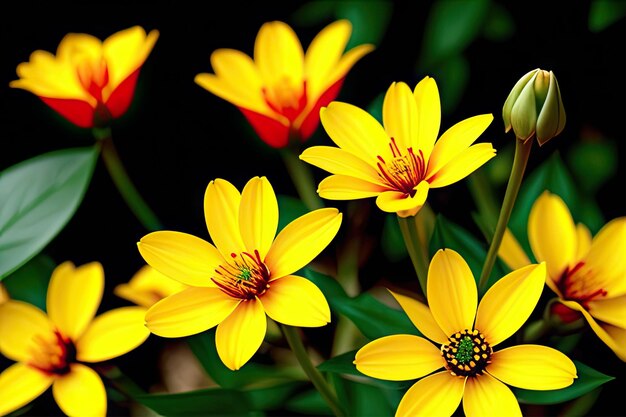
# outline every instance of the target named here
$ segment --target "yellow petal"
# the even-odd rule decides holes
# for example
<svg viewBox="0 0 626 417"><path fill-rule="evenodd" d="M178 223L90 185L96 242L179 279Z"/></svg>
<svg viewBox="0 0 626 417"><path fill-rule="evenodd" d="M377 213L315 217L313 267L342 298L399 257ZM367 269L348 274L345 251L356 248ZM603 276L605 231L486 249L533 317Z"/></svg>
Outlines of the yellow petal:
<svg viewBox="0 0 626 417"><path fill-rule="evenodd" d="M210 182L206 190L204 200L204 206L205 218L209 233L213 242L222 255L228 259L232 253L239 254L245 251L245 246L242 239L239 224L239 212L241 200L241 196L238 190L228 181L221 179L217 179Z"/></svg>
<svg viewBox="0 0 626 417"><path fill-rule="evenodd" d="M305 149L299 158L304 161L317 167L327 171L332 174L354 177L374 184L383 185L380 177L375 168L355 155L340 148L325 146L315 146Z"/></svg>
<svg viewBox="0 0 626 417"><path fill-rule="evenodd" d="M490 143L479 143L468 148L458 153L450 160L436 171L432 170L429 164L428 172L426 178L430 182L430 188L437 188L446 186L452 184L461 180L472 173L496 155L496 152Z"/></svg>
<svg viewBox="0 0 626 417"><path fill-rule="evenodd" d="M128 283L117 285L114 289L114 293L118 296L141 306L148 308L161 299L172 294L179 292L188 287L176 280L170 278L148 265L145 265L136 273Z"/></svg>
<svg viewBox="0 0 626 417"><path fill-rule="evenodd" d="M262 343L266 332L267 321L262 304L256 299L241 302L234 311L217 327L216 336L216 346L218 354L223 363L231 370L239 370L254 355Z"/></svg>
<svg viewBox="0 0 626 417"><path fill-rule="evenodd" d="M466 119L456 124L446 131L442 135L436 143L429 158L428 169L428 174L433 174L439 171L443 167L472 145L476 140L487 128L493 120L493 115L489 114L483 114Z"/></svg>
<svg viewBox="0 0 626 417"><path fill-rule="evenodd" d="M150 308L145 315L146 326L151 332L159 336L172 338L177 337L183 337L199 333L215 326L227 318L235 309L241 301L230 297L217 288L196 288L192 287L161 300Z"/></svg>
<svg viewBox="0 0 626 417"><path fill-rule="evenodd" d="M292 326L303 327L319 327L328 324L331 319L329 306L323 294L315 284L305 278L289 275L272 281L269 289L259 298L268 316L277 322Z"/></svg>
<svg viewBox="0 0 626 417"><path fill-rule="evenodd" d="M1 304L11 299L7 291L5 286L1 283L0 284L0 304Z"/></svg>
<svg viewBox="0 0 626 417"><path fill-rule="evenodd" d="M539 301L546 279L546 267L545 263L529 265L508 274L493 285L483 297L477 310L475 328L482 332L488 342L492 347L505 340L517 331L528 318Z"/></svg>
<svg viewBox="0 0 626 417"><path fill-rule="evenodd" d="M394 82L388 89L384 98L383 105L383 123L386 133L390 138L394 138L396 143L403 153L408 147L412 147L417 155L418 148L418 110L416 106L416 101L410 88L406 83L400 82Z"/></svg>
<svg viewBox="0 0 626 417"><path fill-rule="evenodd" d="M332 85L340 79L345 77L350 70L361 58L375 49L374 45L370 44L362 44L351 49L342 56L338 63L334 66L333 70L327 78L327 84L328 86Z"/></svg>
<svg viewBox="0 0 626 417"><path fill-rule="evenodd" d="M520 388L532 390L551 390L564 388L572 384L577 375L576 367L572 361L564 354L552 348L538 345L518 345L492 353L491 361L486 370L493 376L506 384Z"/></svg>
<svg viewBox="0 0 626 417"><path fill-rule="evenodd" d="M428 306L418 301L406 296L388 290L398 302L411 321L420 332L434 342L441 344L448 344L448 336L444 334L435 320Z"/></svg>
<svg viewBox="0 0 626 417"><path fill-rule="evenodd" d="M287 225L277 236L265 259L265 263L269 269L271 279L283 277L299 270L310 262L329 245L339 230L343 215L334 208L325 208L313 211L298 218Z"/></svg>
<svg viewBox="0 0 626 417"><path fill-rule="evenodd" d="M411 197L411 196L399 191L386 191L377 196L376 202L377 206L383 211L393 213L401 213L408 212L413 213L402 216L403 217L407 217L407 215L414 215L423 206L426 201L429 189L429 185L427 181L421 181L415 188L415 195Z"/></svg>
<svg viewBox="0 0 626 417"><path fill-rule="evenodd" d="M373 197L389 189L388 187L375 183L370 182L359 178L345 175L331 175L321 181L318 187L318 194L323 198L333 200L352 200Z"/></svg>
<svg viewBox="0 0 626 417"><path fill-rule="evenodd" d="M377 155L385 155L390 154L389 139L383 128L375 118L362 109L347 103L332 101L327 108L320 109L320 116L321 122L329 136L337 146L353 154L373 166L378 162Z"/></svg>
<svg viewBox="0 0 626 417"><path fill-rule="evenodd" d="M473 275L469 267L460 254L450 249L440 249L433 257L429 266L427 286L427 296L431 312L444 334L451 335L465 329L472 329L478 301L477 289Z"/></svg>
<svg viewBox="0 0 626 417"><path fill-rule="evenodd" d="M589 251L583 260L585 264L584 268L593 271L596 281L596 286L605 289L610 297L615 297L626 294L626 258L623 253L626 253L626 217L621 217L608 222L594 238L591 244Z"/></svg>
<svg viewBox="0 0 626 417"><path fill-rule="evenodd" d="M499 416L513 417L522 415L518 402L511 390L506 385L487 374L484 374L473 378L467 378L463 400L463 408L465 416L470 417Z"/></svg>
<svg viewBox="0 0 626 417"><path fill-rule="evenodd" d="M120 356L134 349L145 341L150 333L145 324L146 309L142 307L122 307L107 312L97 317L76 342L77 360L85 362L99 362Z"/></svg>
<svg viewBox="0 0 626 417"><path fill-rule="evenodd" d="M498 251L498 255L510 269L515 270L530 264L531 262L523 249L508 227L504 233L501 245Z"/></svg>
<svg viewBox="0 0 626 417"><path fill-rule="evenodd" d="M0 415L6 415L30 402L46 391L53 381L53 377L22 363L16 363L4 370L0 375Z"/></svg>
<svg viewBox="0 0 626 417"><path fill-rule="evenodd" d="M283 22L274 21L263 24L258 33L255 41L254 50L254 59L265 85L272 86L287 81L291 84L301 84L303 80L304 54L301 43L292 28Z"/></svg>
<svg viewBox="0 0 626 417"><path fill-rule="evenodd" d="M577 247L576 252L575 259L582 259L588 252L591 246L592 238L590 230L582 223L578 223L576 226L577 242Z"/></svg>
<svg viewBox="0 0 626 417"><path fill-rule="evenodd" d="M9 359L22 362L29 362L31 353L36 345L36 338L42 338L45 340L56 340L54 333L54 326L48 318L42 311L31 305L20 301L15 301L11 300L0 305L0 352Z"/></svg>
<svg viewBox="0 0 626 417"><path fill-rule="evenodd" d="M277 200L273 189L266 177L254 177L248 181L242 192L239 214L239 226L242 238L248 253L253 254L257 249L262 260L271 246L277 230L279 213Z"/></svg>
<svg viewBox="0 0 626 417"><path fill-rule="evenodd" d="M157 231L144 236L138 244L139 251L146 262L151 266L168 277L188 285L202 287L214 286L212 278L216 269L224 261L215 247L204 240L185 233L170 231Z"/></svg>
<svg viewBox="0 0 626 417"><path fill-rule="evenodd" d="M405 394L400 402L395 417L433 416L450 417L458 407L462 399L465 385L465 378L457 377L453 377L449 371L442 371L422 379L414 384Z"/></svg>
<svg viewBox="0 0 626 417"><path fill-rule="evenodd" d="M70 364L70 372L65 375L57 377L53 384L53 393L55 400L63 412L70 417L75 416L105 416L107 407L106 395L105 388L100 378L96 372L87 366L76 363Z"/></svg>
<svg viewBox="0 0 626 417"><path fill-rule="evenodd" d="M102 42L97 38L91 35L83 33L68 33L63 38L59 44L56 52L57 58L61 61L69 61L74 64L79 63L79 60L100 58L102 53Z"/></svg>
<svg viewBox="0 0 626 417"><path fill-rule="evenodd" d="M54 323L64 336L77 340L94 317L101 301L104 285L104 272L101 264L97 262L88 263L77 268L70 262L64 262L53 271L48 288L46 305L49 318Z"/></svg>
<svg viewBox="0 0 626 417"><path fill-rule="evenodd" d="M418 115L418 123L417 142L413 144L414 148L422 151L424 156L424 160L428 161L439 132L441 116L440 99L438 89L434 79L427 76L420 81L416 86L414 90L414 99L416 103Z"/></svg>
<svg viewBox="0 0 626 417"><path fill-rule="evenodd" d="M532 206L529 216L528 225L528 236L531 248L538 262L546 261L548 273L553 280L557 280L565 270L569 266L576 262L577 236L575 225L568 208L560 197L545 190Z"/></svg>
<svg viewBox="0 0 626 417"><path fill-rule="evenodd" d="M591 301L588 304L590 314L596 319L612 325L626 329L626 295L622 295L614 298L604 298Z"/></svg>

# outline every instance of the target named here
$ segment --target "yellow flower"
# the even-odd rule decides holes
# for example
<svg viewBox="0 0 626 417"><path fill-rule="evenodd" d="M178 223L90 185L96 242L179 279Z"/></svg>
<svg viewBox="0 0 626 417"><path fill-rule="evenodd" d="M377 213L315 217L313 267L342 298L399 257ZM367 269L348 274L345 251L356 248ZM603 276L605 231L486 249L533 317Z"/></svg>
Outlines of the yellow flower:
<svg viewBox="0 0 626 417"><path fill-rule="evenodd" d="M195 76L195 82L212 93L230 102L239 108L263 141L272 147L279 148L287 146L291 135L295 139L304 141L313 134L319 123L319 108L325 106L337 96L347 73L358 60L374 49L373 45L360 45L343 54L352 30L350 22L346 20L339 20L327 26L312 41L305 54L298 38L291 27L281 21L266 22L259 30L254 47L254 59L239 51L230 49L218 49L211 54L211 63L215 74L202 73Z"/></svg>
<svg viewBox="0 0 626 417"><path fill-rule="evenodd" d="M88 34L78 33L67 34L58 45L56 56L46 51L38 50L32 53L29 62L22 63L16 68L19 79L11 82L11 87L24 89L33 93L61 115L78 126L86 128L105 125L112 119L122 116L126 111L131 103L140 69L153 47L159 35L158 31L154 30L147 35L143 28L136 26L118 32L102 41Z"/></svg>
<svg viewBox="0 0 626 417"><path fill-rule="evenodd" d="M339 148L324 146L317 146L306 149L299 158L333 174L320 182L318 192L321 197L333 200L350 200L377 196L376 205L385 212L395 212L402 217L413 216L425 203L429 189L446 186L464 178L496 155L491 143L482 143L470 146L489 125L494 117L490 114L475 116L458 123L448 130L436 141L439 132L441 115L438 88L433 78L425 77L412 92L408 85L401 82L391 84L384 99L383 108L383 127L368 113L350 104L334 101L320 112L321 121L327 133Z"/></svg>
<svg viewBox="0 0 626 417"><path fill-rule="evenodd" d="M545 190L531 208L528 224L528 237L533 254L538 261L544 261L547 265L548 277L546 283L558 296L560 302L553 306L552 312L559 315L562 321L569 322L579 319L582 315L596 334L622 361L626 361L626 256L626 217L616 218L605 225L593 239L589 230L582 224L575 224L568 208L560 197ZM499 255L510 267L517 267L530 262L513 236L509 233L508 244L500 248Z"/></svg>
<svg viewBox="0 0 626 417"><path fill-rule="evenodd" d="M65 262L55 269L50 280L47 295L47 315L36 307L20 301L8 301L0 305L0 352L8 358L17 362L0 374L0 415L7 414L30 402L52 386L53 396L63 412L71 416L105 416L107 407L105 388L98 374L83 363L91 363L105 361L126 353L143 343L149 335L143 321L145 309L138 307L128 307L112 310L94 318L102 297L104 282L104 274L101 264L94 262L75 268L71 262Z"/></svg>
<svg viewBox="0 0 626 417"><path fill-rule="evenodd" d="M148 308L165 297L181 291L187 287L187 286L164 275L148 265L145 265L136 273L128 283L116 285L114 293L118 296L141 306Z"/></svg>
<svg viewBox="0 0 626 417"><path fill-rule="evenodd" d="M531 265L508 274L491 287L478 305L477 288L471 271L461 255L449 249L437 251L430 264L427 291L430 307L405 296L392 293L419 331L442 348L438 348L428 340L414 335L396 335L384 337L369 343L357 352L355 362L357 369L368 376L389 380L410 380L423 377L408 390L400 402L396 416L435 415L452 415L462 400L465 416L521 416L520 408L514 394L505 384L532 390L552 390L569 386L577 376L574 363L562 353L554 349L537 345L517 345L494 352L494 347L514 334L530 316L540 297L546 276L546 264ZM432 373L443 367L443 371Z"/></svg>
<svg viewBox="0 0 626 417"><path fill-rule="evenodd" d="M190 286L181 292L165 298L149 309L146 315L147 326L152 333L165 337L184 337L204 331L217 325L216 342L218 354L226 366L235 371L247 362L260 347L266 332L266 315L278 322L292 326L317 327L326 325L330 320L330 309L322 292L309 280L292 274L308 264L331 242L340 227L342 216L335 208L319 209L294 220L275 237L278 223L278 205L272 186L265 177L253 177L246 185L241 194L230 182L220 179L210 182L206 190L204 203L205 217L209 233L215 246L202 239L188 234L171 231L161 231L148 234L138 243L139 251L147 263L164 274Z"/></svg>

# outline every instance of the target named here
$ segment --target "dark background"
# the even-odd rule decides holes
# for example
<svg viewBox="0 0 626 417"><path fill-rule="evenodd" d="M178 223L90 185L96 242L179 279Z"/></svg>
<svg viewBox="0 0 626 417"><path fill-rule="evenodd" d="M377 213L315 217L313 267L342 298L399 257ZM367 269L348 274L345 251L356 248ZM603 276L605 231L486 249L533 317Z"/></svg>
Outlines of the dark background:
<svg viewBox="0 0 626 417"><path fill-rule="evenodd" d="M0 169L47 151L93 144L91 132L68 124L30 93L8 87L8 83L16 78L15 67L37 49L53 51L67 32L86 32L103 39L117 31L134 25L160 30L160 37L141 72L134 103L127 114L113 123L113 139L132 179L167 229L186 232L208 239L203 214L203 193L210 179L225 178L240 189L251 176L266 175L278 194L296 195L278 154L255 137L236 108L194 84L193 77L200 72L211 72L209 54L217 48L230 47L251 54L256 33L264 22L277 19L289 23L299 35L305 47L322 26L298 27L291 16L301 3L225 2L202 5L166 2L155 5L131 3L43 7L14 3L12 13L4 15L0 38L0 88L2 139ZM626 214L625 132L626 100L626 32L624 18L597 34L587 29L589 2L500 2L513 16L516 29L509 41L495 42L479 37L463 53L470 65L470 81L456 109L442 118L442 131L462 119L481 113L493 113L496 119L480 139L491 141L498 150L514 141L512 134L504 135L500 109L513 85L525 72L538 67L556 72L567 114L567 125L562 135L541 148L535 148L528 166L529 171L556 152L566 153L590 128L615 143L620 164L616 175L599 190L596 200L607 220ZM135 244L146 232L127 209L100 160L85 198L72 220L44 251L58 263L67 260L80 264L96 260L103 263L107 279L103 309L127 304L111 295L114 286L128 280L143 263ZM395 2L388 30L376 50L359 61L348 75L338 99L365 108L394 81L404 81L413 86L427 74L416 71L424 29L431 2ZM584 362L618 379L606 385L592 413L596 415L624 414L624 365L606 348L594 339L595 353ZM470 211L475 209L464 182L430 192L429 200L434 209L473 230ZM159 377L152 361L160 342L153 337L137 351L120 359L121 366L142 385ZM391 262L380 256L371 256L361 268L364 287L374 286L378 281L411 276L410 262ZM384 216L372 205L368 229L374 235L379 232ZM308 144L331 144L321 127ZM319 170L312 169L318 181L326 175ZM338 201L334 206L343 209L347 204Z"/></svg>

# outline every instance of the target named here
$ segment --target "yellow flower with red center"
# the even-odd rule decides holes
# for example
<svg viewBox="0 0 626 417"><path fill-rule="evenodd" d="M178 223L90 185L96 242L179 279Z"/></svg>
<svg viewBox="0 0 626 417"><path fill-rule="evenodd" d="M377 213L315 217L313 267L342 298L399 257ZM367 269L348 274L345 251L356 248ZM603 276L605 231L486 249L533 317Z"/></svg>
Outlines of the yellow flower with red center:
<svg viewBox="0 0 626 417"><path fill-rule="evenodd" d="M330 309L322 292L311 281L293 274L311 261L328 246L339 230L342 216L335 208L319 209L295 219L276 235L279 214L277 200L271 184L265 177L253 177L246 185L241 193L229 182L221 179L212 180L206 189L204 205L207 228L214 245L190 234L171 231L159 231L148 234L138 243L139 251L147 263L164 274L191 287L164 299L150 308L146 315L147 326L152 333L165 337L184 337L204 331L217 325L216 336L217 352L226 366L233 370L239 369L253 356L263 341L266 331L266 314L273 320L290 326L317 327L326 325L330 320Z"/></svg>
<svg viewBox="0 0 626 417"><path fill-rule="evenodd" d="M407 391L397 409L396 416L435 415L452 416L462 399L465 416L521 416L520 407L513 393L505 384L530 390L553 390L569 386L577 376L574 363L562 353L554 349L538 345L517 345L494 352L494 348L516 332L530 316L541 296L546 274L545 263L526 266L503 277L490 288L479 303L475 280L465 260L452 249L438 250L429 267L427 286L428 306L403 295L392 293L412 322L428 339L412 335L393 335L374 340L358 351L354 362L359 371L371 377L396 381L422 378ZM442 347L437 348L431 341Z"/></svg>
<svg viewBox="0 0 626 417"><path fill-rule="evenodd" d="M528 224L528 237L533 254L537 260L546 262L548 271L547 285L559 296L559 303L552 306L552 312L559 315L564 322L572 322L583 316L595 333L622 361L626 361L626 256L626 217L616 218L605 225L593 239L590 232L584 224L576 225L567 206L560 197L545 190L531 208ZM528 258L510 232L507 240L499 250L499 254L506 263L513 268L530 263Z"/></svg>
<svg viewBox="0 0 626 417"><path fill-rule="evenodd" d="M36 95L49 106L75 125L85 128L104 126L111 120L123 115L131 103L140 69L151 51L159 35L158 31L154 30L147 35L143 28L136 26L118 32L102 41L88 34L78 33L67 34L58 45L56 56L44 50L37 50L31 54L29 62L20 63L17 68L18 79L10 83L11 87L24 89Z"/></svg>
<svg viewBox="0 0 626 417"><path fill-rule="evenodd" d="M305 54L297 36L291 27L282 22L276 21L265 23L258 32L254 47L254 59L242 52L230 49L218 49L211 54L211 64L215 74L203 73L195 76L195 82L212 93L232 103L240 109L262 140L272 147L279 148L286 147L291 140L304 141L313 134L319 123L319 109L335 99L349 70L363 56L373 50L373 45L366 44L355 47L344 54L344 50L351 34L352 28L348 20L339 20L327 26L312 41Z"/></svg>
<svg viewBox="0 0 626 417"><path fill-rule="evenodd" d="M127 307L115 309L95 317L101 300L104 286L104 274L101 264L94 262L75 268L71 262L65 262L55 269L50 280L47 295L47 314L27 303L11 300L0 305L0 353L16 362L0 374L0 416L9 413L30 402L52 386L52 392L56 402L64 413L71 416L105 416L107 405L105 388L99 375L85 364L109 360L131 351L145 341L150 334L144 325L145 309L140 307Z"/></svg>
<svg viewBox="0 0 626 417"><path fill-rule="evenodd" d="M166 297L181 291L187 287L187 286L164 275L148 265L145 265L134 275L128 283L120 284L115 287L114 292L116 295L140 306L148 308L157 302Z"/></svg>
<svg viewBox="0 0 626 417"><path fill-rule="evenodd" d="M435 80L426 76L412 91L407 84L400 82L392 84L385 95L383 106L383 128L372 115L355 106L341 102L332 102L320 112L321 122L329 136L338 147L316 146L307 148L299 158L332 174L319 184L318 192L321 197L333 200L348 200L375 197L377 206L385 212L394 212L403 217L412 216L422 207L431 188L443 187L461 180L495 156L495 151L490 143L481 143L471 146L493 120L492 114L475 116L458 123L449 129L437 140L441 116L439 94Z"/></svg>

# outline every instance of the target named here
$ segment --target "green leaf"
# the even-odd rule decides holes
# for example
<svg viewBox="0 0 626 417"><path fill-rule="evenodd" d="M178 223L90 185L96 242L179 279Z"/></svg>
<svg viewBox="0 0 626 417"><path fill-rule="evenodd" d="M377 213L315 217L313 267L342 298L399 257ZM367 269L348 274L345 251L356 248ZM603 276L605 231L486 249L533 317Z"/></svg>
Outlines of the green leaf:
<svg viewBox="0 0 626 417"><path fill-rule="evenodd" d="M590 31L595 32L599 32L605 29L609 26L618 21L626 15L626 2L622 0L594 0L591 4L588 20L588 26Z"/></svg>
<svg viewBox="0 0 626 417"><path fill-rule="evenodd" d="M336 356L324 362L317 366L318 370L324 372L329 372L343 374L362 376L363 374L358 371L355 366L353 362L356 354L358 350L354 350Z"/></svg>
<svg viewBox="0 0 626 417"><path fill-rule="evenodd" d="M353 29L351 37L346 47L347 50L359 45L369 43L377 45L380 43L384 36L392 14L393 8L392 2L385 0L353 0L338 2L335 15L337 19L347 19L352 23Z"/></svg>
<svg viewBox="0 0 626 417"><path fill-rule="evenodd" d="M262 388L246 390L244 393L248 399L253 410L275 410L282 409L286 401L297 391L307 384L304 382L288 382Z"/></svg>
<svg viewBox="0 0 626 417"><path fill-rule="evenodd" d="M560 416L565 417L584 417L589 415L589 411L593 408L602 390L602 387L599 387L580 397L573 401L565 407Z"/></svg>
<svg viewBox="0 0 626 417"><path fill-rule="evenodd" d="M374 417L383 416L393 416L403 394L403 390L398 388L398 384L391 387L383 387L377 384L370 384L377 382L372 379L364 379L360 382L339 377L338 375L333 375L332 379L336 388L339 401L347 406L348 415L353 416L370 416Z"/></svg>
<svg viewBox="0 0 626 417"><path fill-rule="evenodd" d="M331 277L308 268L304 268L301 275L305 277L315 284L322 292L330 304L334 298L340 299L349 298L341 285L338 281Z"/></svg>
<svg viewBox="0 0 626 417"><path fill-rule="evenodd" d="M406 258L408 254L397 218L397 215L393 214L386 215L382 231L381 243L381 247L387 258L392 261L396 262Z"/></svg>
<svg viewBox="0 0 626 417"><path fill-rule="evenodd" d="M8 276L3 282L12 299L26 302L35 306L46 312L46 301L48 284L53 271L56 266L55 262L48 256L41 254L36 256Z"/></svg>
<svg viewBox="0 0 626 417"><path fill-rule="evenodd" d="M592 142L581 142L574 145L570 150L567 156L567 161L578 184L587 194L592 195L609 179L615 175L618 164L618 151L615 143L607 141L594 141Z"/></svg>
<svg viewBox="0 0 626 417"><path fill-rule="evenodd" d="M494 41L504 41L510 39L515 31L515 23L510 13L501 5L497 3L492 3L489 9L486 21L483 28L483 35L488 39Z"/></svg>
<svg viewBox="0 0 626 417"><path fill-rule="evenodd" d="M246 415L251 408L247 397L237 390L211 388L182 393L172 394L154 394L138 396L133 397L135 400L153 410L161 415L170 417L213 416L227 416Z"/></svg>
<svg viewBox="0 0 626 417"><path fill-rule="evenodd" d="M549 404L557 404L577 398L614 379L615 378L601 373L592 368L577 361L574 361L577 371L578 378L574 380L573 384L568 387L562 389L546 391L536 391L513 388L515 394L519 401L523 403L548 405Z"/></svg>
<svg viewBox="0 0 626 417"><path fill-rule="evenodd" d="M328 406L317 390L312 390L295 396L286 402L285 407L287 410L298 413L319 416L332 416L333 413Z"/></svg>
<svg viewBox="0 0 626 417"><path fill-rule="evenodd" d="M442 112L446 114L452 113L459 103L469 80L470 69L468 61L460 53L443 58L431 67L429 71L436 80L440 92L441 100Z"/></svg>
<svg viewBox="0 0 626 417"><path fill-rule="evenodd" d="M4 278L38 253L55 237L71 218L81 201L91 178L98 153L96 147L60 150L41 155L12 166L0 173L0 279Z"/></svg>
<svg viewBox="0 0 626 417"><path fill-rule="evenodd" d="M303 215L308 213L309 211L305 205L302 201L296 198L290 196L282 195L277 195L277 199L279 208L279 218L278 231L282 230L284 227L297 218Z"/></svg>

